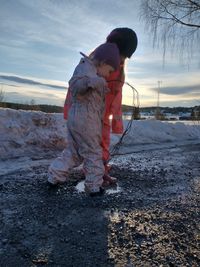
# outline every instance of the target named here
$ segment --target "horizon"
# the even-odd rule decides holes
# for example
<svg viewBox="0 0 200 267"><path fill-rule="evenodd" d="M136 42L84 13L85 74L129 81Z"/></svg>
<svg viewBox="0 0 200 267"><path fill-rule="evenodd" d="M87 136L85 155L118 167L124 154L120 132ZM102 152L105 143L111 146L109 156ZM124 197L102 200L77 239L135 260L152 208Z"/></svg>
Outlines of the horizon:
<svg viewBox="0 0 200 267"><path fill-rule="evenodd" d="M32 105L31 101L35 101L32 98L30 102L24 102L25 103L19 102L12 102L4 101L0 102L2 104L10 104L33 106L49 106L63 108L63 106L56 105L52 104L40 103L42 104L33 103ZM191 109L196 107L200 107L200 105L195 105L197 106L189 106L191 107L181 106L172 107L166 106L160 106L159 105L159 109L166 109L164 108L169 109L167 108L172 109ZM150 109L150 108L154 109L158 108L157 106L139 106L139 108L143 109L147 108L145 109ZM133 108L133 106L124 104L121 105L124 106L128 107ZM6 107L1 107L4 108L8 108Z"/></svg>
<svg viewBox="0 0 200 267"><path fill-rule="evenodd" d="M118 27L130 27L137 33L139 42L136 52L126 63L126 81L136 88L139 92L140 104L145 107L156 105L158 86L160 91L160 105L171 107L181 106L185 107L198 106L200 102L199 60L195 53L188 64L185 54L180 64L180 56L167 50L164 63L162 46L154 48L149 34L145 30L144 24L140 19L140 12L139 3L135 0L128 0L124 4L120 0L96 1L87 0L83 3L78 1L69 2L59 1L37 0L33 1L17 0L14 3L3 1L0 12L1 18L0 54L1 58L0 71L0 90L4 90L7 101L31 101L33 98L36 103L63 105L65 98L68 81L81 57L79 53L81 51L87 54L97 46L104 42L110 31ZM125 85L123 89L123 104L131 105L133 101L132 91Z"/></svg>

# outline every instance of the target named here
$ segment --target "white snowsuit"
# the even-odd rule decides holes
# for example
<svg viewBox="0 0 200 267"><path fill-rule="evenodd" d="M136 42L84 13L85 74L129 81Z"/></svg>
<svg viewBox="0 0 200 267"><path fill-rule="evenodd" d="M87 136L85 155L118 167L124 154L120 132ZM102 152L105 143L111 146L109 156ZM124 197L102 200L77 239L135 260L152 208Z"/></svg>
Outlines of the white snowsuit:
<svg viewBox="0 0 200 267"><path fill-rule="evenodd" d="M98 76L96 72L96 68L90 59L86 58L82 58L75 70L72 77L69 82L69 89L72 95L72 101L68 116L67 125L67 142L68 140L67 148L62 153L62 155L53 161L49 168L49 176L48 181L54 184L65 182L68 178L68 174L71 169L78 166L82 163L85 173L85 185L90 192L94 192L99 191L100 186L102 185L104 172L105 170L102 159L102 149L101 145L102 133L102 122L104 111L105 94L106 94L108 90L106 86L106 82L104 78Z"/></svg>

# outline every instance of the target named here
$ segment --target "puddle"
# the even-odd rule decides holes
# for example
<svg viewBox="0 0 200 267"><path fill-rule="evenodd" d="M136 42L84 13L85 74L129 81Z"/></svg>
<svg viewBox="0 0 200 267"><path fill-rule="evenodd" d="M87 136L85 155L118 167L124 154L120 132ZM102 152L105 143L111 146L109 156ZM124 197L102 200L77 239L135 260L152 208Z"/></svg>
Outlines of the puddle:
<svg viewBox="0 0 200 267"><path fill-rule="evenodd" d="M122 191L121 186L120 188L118 184L115 186L111 187L107 189L106 190L106 194L113 194L118 193ZM84 188L84 181L79 182L76 186L77 187L75 187L79 194L80 193L81 193L85 191Z"/></svg>
<svg viewBox="0 0 200 267"><path fill-rule="evenodd" d="M109 194L113 194L118 193L122 191L122 189L117 183L116 185L111 187L107 189L106 188L106 193Z"/></svg>

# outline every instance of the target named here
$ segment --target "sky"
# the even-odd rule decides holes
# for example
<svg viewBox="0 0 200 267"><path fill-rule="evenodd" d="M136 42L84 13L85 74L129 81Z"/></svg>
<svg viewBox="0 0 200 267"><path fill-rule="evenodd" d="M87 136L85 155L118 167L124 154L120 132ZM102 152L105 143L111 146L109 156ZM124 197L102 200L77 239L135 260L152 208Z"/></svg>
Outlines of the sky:
<svg viewBox="0 0 200 267"><path fill-rule="evenodd" d="M106 37L115 27L131 27L138 35L138 47L131 59L126 60L126 81L136 88L139 93L140 107L154 106L157 104L158 87L160 87L160 106L167 106L171 107L182 106L188 107L200 105L200 97L199 58L194 55L189 65L180 61L179 55L167 52L164 64L162 46L153 48L152 35L146 30L145 23L141 20L140 1L132 0L123 1L119 0L80 0L0 0L0 88L4 93L4 98L6 102L29 103L33 100L37 104L63 105L69 80L81 57L79 51L88 54L96 47L105 42ZM123 92L123 104L131 105L133 101L132 89L124 85Z"/></svg>

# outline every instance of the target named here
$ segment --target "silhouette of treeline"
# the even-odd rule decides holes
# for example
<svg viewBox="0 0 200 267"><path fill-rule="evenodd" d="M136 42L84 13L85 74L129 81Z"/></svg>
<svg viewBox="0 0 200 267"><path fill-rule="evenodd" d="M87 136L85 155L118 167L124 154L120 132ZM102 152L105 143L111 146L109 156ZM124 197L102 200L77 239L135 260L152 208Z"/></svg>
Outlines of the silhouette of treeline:
<svg viewBox="0 0 200 267"><path fill-rule="evenodd" d="M169 107L159 107L160 112L163 113L177 114L182 113L191 113L193 109L193 107L171 107L173 108ZM143 107L145 108L140 108L140 112L142 112L155 113L157 108L158 107Z"/></svg>
<svg viewBox="0 0 200 267"><path fill-rule="evenodd" d="M62 113L63 111L63 107L54 105L49 105L43 104L39 105L33 104L35 105L29 104L14 103L6 102L1 102L0 105L0 107L9 108L19 110L19 109L24 110L31 110L40 111L48 113Z"/></svg>
<svg viewBox="0 0 200 267"><path fill-rule="evenodd" d="M0 102L0 107L9 108L19 110L19 109L24 110L29 110L42 111L48 113L62 113L63 111L63 107L54 105L38 104L32 104L30 103L26 104L18 103L4 102ZM130 106L122 105L122 108L123 112L132 112L132 107Z"/></svg>
<svg viewBox="0 0 200 267"><path fill-rule="evenodd" d="M163 107L159 107L160 112L165 114L167 113L174 114L187 113L191 113L193 111L194 107ZM139 107L140 113L142 112L151 114L155 114L157 108L156 106L153 106L149 107ZM122 105L122 108L123 112L131 112L133 108L134 107L130 106Z"/></svg>
<svg viewBox="0 0 200 267"><path fill-rule="evenodd" d="M62 113L63 111L63 107L54 105L38 104L24 104L18 103L4 102L0 102L0 107L9 108L19 110L19 109L26 110L31 110L42 111L48 113ZM194 108L195 107L172 107L174 108L166 107L159 107L161 113L165 113L178 114L182 112L185 113L192 113ZM157 108L158 107L140 107L139 110L140 114L142 112L150 113L154 114ZM122 105L122 111L125 112L132 112L134 107L126 105Z"/></svg>

